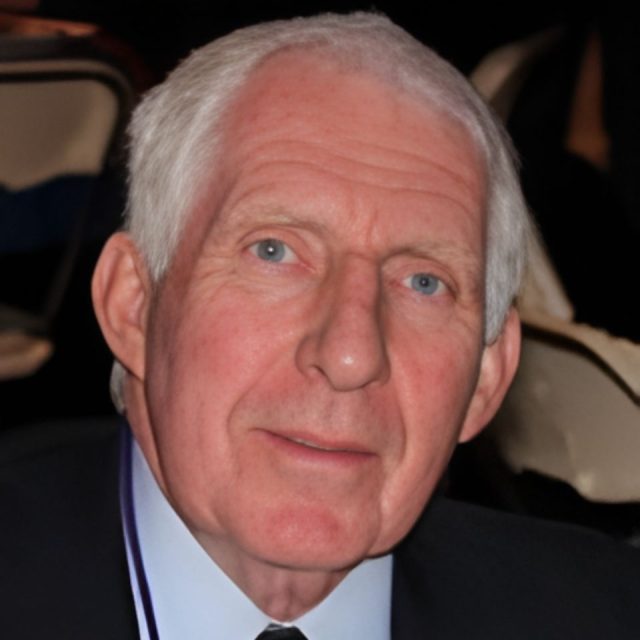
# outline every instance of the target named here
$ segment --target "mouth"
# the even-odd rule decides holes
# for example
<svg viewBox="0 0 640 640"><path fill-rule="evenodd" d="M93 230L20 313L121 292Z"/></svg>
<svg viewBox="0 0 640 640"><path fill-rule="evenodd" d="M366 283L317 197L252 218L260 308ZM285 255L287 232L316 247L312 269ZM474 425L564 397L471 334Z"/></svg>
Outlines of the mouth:
<svg viewBox="0 0 640 640"><path fill-rule="evenodd" d="M359 451L355 449L344 446L326 446L316 442L301 438L282 436L287 440L293 443L321 451L330 452L357 453L364 453L363 451Z"/></svg>
<svg viewBox="0 0 640 640"><path fill-rule="evenodd" d="M265 430L260 432L266 439L268 444L283 454L299 460L311 463L345 465L360 464L374 457L374 453L357 443L344 441L326 441L314 436L300 435L288 433L279 433Z"/></svg>

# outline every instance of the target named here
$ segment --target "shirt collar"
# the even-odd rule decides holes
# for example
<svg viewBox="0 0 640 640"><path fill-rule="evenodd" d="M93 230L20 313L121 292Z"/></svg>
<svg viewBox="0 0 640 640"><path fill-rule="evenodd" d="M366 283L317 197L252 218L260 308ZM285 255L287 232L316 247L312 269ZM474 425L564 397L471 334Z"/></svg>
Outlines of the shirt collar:
<svg viewBox="0 0 640 640"><path fill-rule="evenodd" d="M202 548L170 505L159 488L138 446L134 440L132 466L133 504L144 569L149 586L160 639L185 638L193 639L218 637L253 638L272 621L226 575ZM351 571L335 589L318 605L293 622L312 640L350 640L354 638L367 638L371 640L390 640L392 557L388 555L374 560L367 560ZM127 552L133 592L138 593L136 574L131 565L131 551L127 539ZM144 615L137 601L136 608L141 633L146 637Z"/></svg>

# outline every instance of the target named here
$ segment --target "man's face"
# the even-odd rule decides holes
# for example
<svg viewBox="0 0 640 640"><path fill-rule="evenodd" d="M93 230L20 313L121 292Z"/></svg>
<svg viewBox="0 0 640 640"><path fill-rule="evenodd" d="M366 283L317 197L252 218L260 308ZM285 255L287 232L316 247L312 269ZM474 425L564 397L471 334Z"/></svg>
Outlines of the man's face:
<svg viewBox="0 0 640 640"><path fill-rule="evenodd" d="M247 558L283 567L336 571L389 549L409 530L437 483L457 441L479 428L475 414L467 411L476 389L483 350L484 174L467 134L450 120L373 79L340 70L316 58L283 54L266 63L242 92L229 116L223 168L199 197L169 273L148 307L143 399L149 419L133 419L133 427L167 496L205 547L228 571Z"/></svg>

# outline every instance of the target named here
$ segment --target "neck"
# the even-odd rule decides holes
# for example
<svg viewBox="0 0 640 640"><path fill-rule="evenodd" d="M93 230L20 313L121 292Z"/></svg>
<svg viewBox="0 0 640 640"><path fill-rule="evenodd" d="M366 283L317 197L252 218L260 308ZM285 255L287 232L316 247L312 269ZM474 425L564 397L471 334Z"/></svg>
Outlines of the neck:
<svg viewBox="0 0 640 640"><path fill-rule="evenodd" d="M227 545L218 541L214 543L205 535L192 531L195 537L208 554L236 585L266 614L275 620L284 622L296 619L325 599L348 573L350 569L335 571L292 569L275 565L252 557L246 557L237 553Z"/></svg>

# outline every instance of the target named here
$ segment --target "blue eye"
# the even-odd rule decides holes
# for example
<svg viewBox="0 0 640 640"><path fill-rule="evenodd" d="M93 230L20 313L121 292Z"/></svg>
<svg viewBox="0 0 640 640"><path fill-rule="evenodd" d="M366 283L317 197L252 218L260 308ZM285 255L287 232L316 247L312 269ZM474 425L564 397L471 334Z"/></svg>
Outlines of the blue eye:
<svg viewBox="0 0 640 640"><path fill-rule="evenodd" d="M440 279L433 275L428 273L418 273L411 276L409 280L409 284L412 289L425 296L431 296L438 292L442 285Z"/></svg>
<svg viewBox="0 0 640 640"><path fill-rule="evenodd" d="M256 256L262 260L278 263L286 260L290 256L286 255L291 252L284 243L278 240L272 238L268 238L257 243L252 248L252 249Z"/></svg>

